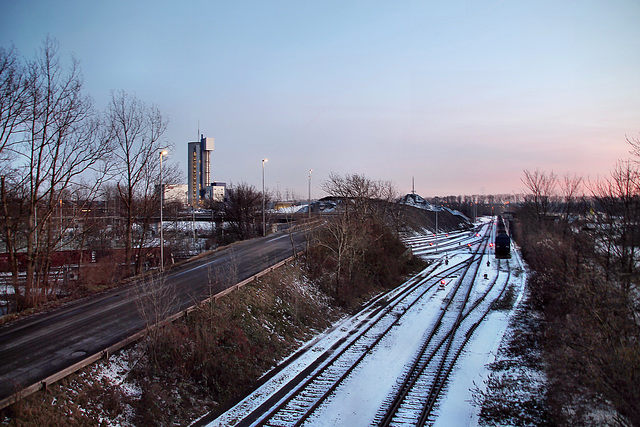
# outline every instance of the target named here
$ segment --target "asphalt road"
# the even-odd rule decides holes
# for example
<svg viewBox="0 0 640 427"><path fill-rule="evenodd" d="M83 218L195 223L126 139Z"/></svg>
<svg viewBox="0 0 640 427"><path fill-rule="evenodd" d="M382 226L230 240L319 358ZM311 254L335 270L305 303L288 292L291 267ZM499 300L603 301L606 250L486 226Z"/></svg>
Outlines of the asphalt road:
<svg viewBox="0 0 640 427"><path fill-rule="evenodd" d="M54 311L39 314L11 323L0 328L0 400L26 387L36 383L82 360L88 356L102 351L145 328L151 316L141 316L141 306L149 310L153 303L160 302L161 314L165 316L182 311L196 303L293 255L292 238L286 233L277 233L265 238L246 241L178 268L167 273L162 287L169 290L168 296L148 297L148 287L136 282L95 296L71 303ZM304 233L292 234L297 252L305 246Z"/></svg>

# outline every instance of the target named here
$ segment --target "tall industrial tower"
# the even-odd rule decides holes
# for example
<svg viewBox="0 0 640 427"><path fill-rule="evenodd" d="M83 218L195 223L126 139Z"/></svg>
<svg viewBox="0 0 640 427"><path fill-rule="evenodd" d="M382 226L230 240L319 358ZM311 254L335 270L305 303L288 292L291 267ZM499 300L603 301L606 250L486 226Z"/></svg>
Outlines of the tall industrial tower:
<svg viewBox="0 0 640 427"><path fill-rule="evenodd" d="M200 203L206 194L206 187L211 186L210 163L210 155L214 148L214 138L205 138L202 134L199 142L190 142L188 145L188 204L195 208L199 207Z"/></svg>

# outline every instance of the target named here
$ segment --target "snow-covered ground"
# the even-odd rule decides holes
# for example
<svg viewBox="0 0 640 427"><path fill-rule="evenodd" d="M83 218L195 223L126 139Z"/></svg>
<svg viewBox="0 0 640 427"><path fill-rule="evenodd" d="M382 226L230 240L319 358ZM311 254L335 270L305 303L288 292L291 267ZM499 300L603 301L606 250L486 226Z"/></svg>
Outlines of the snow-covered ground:
<svg viewBox="0 0 640 427"><path fill-rule="evenodd" d="M443 300L449 293L445 290L441 290L428 299L420 303L419 309L409 311L394 332L373 350L372 355L343 382L329 402L318 409L304 425L325 426L351 425L356 426L370 424L397 381L402 375L403 369L413 358L427 325L439 310ZM472 405L471 396L473 388L483 389L487 372L486 365L492 362L508 324L512 312L492 311L475 332L456 365L453 375L439 401L435 422L435 426L476 426L478 409ZM232 426L262 404L279 389L312 363L321 354L338 342L352 334L360 322L368 316L373 308L367 308L354 316L346 319L305 345L307 351L233 408L209 424L209 426ZM446 256L451 264L470 256L467 243L451 245L448 251L439 250L430 242L436 238L442 243L449 239L444 233L438 236L425 235L424 239L412 238L410 243L423 258L440 259ZM510 265L511 273L508 286L512 286L518 295L516 306L522 297L526 280L526 276L519 254L513 249ZM495 275L497 263L491 253L481 264L478 277ZM472 244L478 239L474 232L467 235L467 241ZM501 264L503 269L507 266L504 260ZM450 238L460 239L459 234Z"/></svg>
<svg viewBox="0 0 640 427"><path fill-rule="evenodd" d="M513 247L512 254L515 264L512 268L520 273L517 278L513 273L510 282L514 285L517 296L516 302L510 311L493 311L475 332L462 357L458 362L456 371L441 401L437 419L433 425L438 427L455 426L477 426L479 408L474 407L471 403L472 391L476 387L481 390L485 390L484 380L489 376L487 365L493 362L501 341L506 331L511 316L523 297L526 283L526 274L519 255Z"/></svg>

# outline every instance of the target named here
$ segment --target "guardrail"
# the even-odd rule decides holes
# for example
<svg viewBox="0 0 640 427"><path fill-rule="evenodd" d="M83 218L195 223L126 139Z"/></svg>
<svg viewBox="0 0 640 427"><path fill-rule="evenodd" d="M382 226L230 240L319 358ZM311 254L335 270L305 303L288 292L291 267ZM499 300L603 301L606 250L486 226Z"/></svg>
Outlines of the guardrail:
<svg viewBox="0 0 640 427"><path fill-rule="evenodd" d="M102 358L108 358L110 354L142 338L151 330L155 328L164 326L175 321L197 309L201 305L218 299L246 285L271 272L296 258L299 253L285 259L266 269L259 272L254 275L187 308L169 317L156 325L152 325L126 338L125 339L89 356L62 370L22 389L5 398L0 401L0 410L40 390L46 390L48 386L81 369L93 363Z"/></svg>

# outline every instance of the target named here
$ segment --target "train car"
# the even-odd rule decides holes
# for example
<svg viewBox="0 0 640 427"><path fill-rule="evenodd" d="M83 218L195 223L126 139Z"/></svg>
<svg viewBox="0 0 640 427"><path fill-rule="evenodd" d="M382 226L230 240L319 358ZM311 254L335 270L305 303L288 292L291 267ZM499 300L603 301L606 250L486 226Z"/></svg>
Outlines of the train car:
<svg viewBox="0 0 640 427"><path fill-rule="evenodd" d="M497 234L507 234L506 226L502 216L498 216L497 225Z"/></svg>
<svg viewBox="0 0 640 427"><path fill-rule="evenodd" d="M505 259L510 258L510 237L505 233L497 233L495 240L495 257L499 259Z"/></svg>

